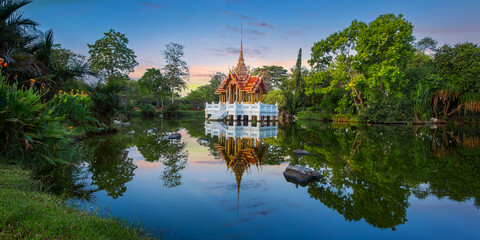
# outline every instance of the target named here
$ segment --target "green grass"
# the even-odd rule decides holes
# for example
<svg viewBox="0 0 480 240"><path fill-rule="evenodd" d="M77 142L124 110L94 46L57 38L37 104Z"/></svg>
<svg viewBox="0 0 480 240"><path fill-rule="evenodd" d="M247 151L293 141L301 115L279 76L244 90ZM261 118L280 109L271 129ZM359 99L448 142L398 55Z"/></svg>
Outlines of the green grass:
<svg viewBox="0 0 480 240"><path fill-rule="evenodd" d="M39 184L30 177L30 173L22 169L18 166L0 164L0 239L151 239L137 227L127 226L126 222L112 217L103 218L95 215L95 212L91 212L75 209L67 205L64 199L44 192L39 191Z"/></svg>

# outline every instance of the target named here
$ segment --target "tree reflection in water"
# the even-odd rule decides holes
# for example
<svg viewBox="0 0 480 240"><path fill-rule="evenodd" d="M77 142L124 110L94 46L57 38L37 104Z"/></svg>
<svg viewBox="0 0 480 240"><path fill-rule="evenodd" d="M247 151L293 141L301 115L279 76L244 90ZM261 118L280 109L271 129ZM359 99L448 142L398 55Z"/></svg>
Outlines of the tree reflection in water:
<svg viewBox="0 0 480 240"><path fill-rule="evenodd" d="M303 122L274 126L275 134L264 138L255 137L251 127L242 123L230 126L220 125L222 130L214 134L209 129L209 123L188 120L160 121L133 120L133 126L114 135L90 138L80 143L87 152L86 166L68 169L64 169L60 180L48 179L56 185L51 189L68 189L71 196L81 198L85 196L90 199L93 192L104 189L110 197L119 198L126 190L126 183L132 180L136 166L128 155L128 148L136 146L147 161L162 161L163 167L160 179L166 187L176 187L182 183L182 171L186 165L188 157L187 147L184 141L169 140L165 137L171 132L176 132L183 128L205 146L209 147L209 151L215 156L224 159L227 169L235 175L239 194L242 177L252 166L275 165L283 163L298 164L314 168L322 173L323 179L306 185L308 194L305 198L313 198L341 214L348 221L364 221L375 227L383 229L394 229L408 221L407 210L411 196L421 199L431 196L462 202L471 200L478 209L480 205L480 131L478 127L391 126L341 125L333 123ZM298 157L293 154L294 149L303 149L309 151L311 155ZM86 187L85 178L91 174L92 183L90 187Z"/></svg>
<svg viewBox="0 0 480 240"><path fill-rule="evenodd" d="M182 177L181 172L185 167L188 159L188 152L186 149L186 143L179 140L171 140L167 138L172 132L177 132L181 127L173 121L167 123L174 123L172 124L165 124L166 121L161 120L155 128L144 128L138 136L137 139L137 147L146 160L152 162L157 161L161 161L164 167L160 177L163 182L163 185L169 188L180 186Z"/></svg>
<svg viewBox="0 0 480 240"><path fill-rule="evenodd" d="M424 198L431 195L441 198L445 197L457 201L465 201L473 198L478 209L480 193L480 142L478 129L449 129L442 127L431 129L424 127L412 131L411 127L387 126L359 126L311 123L306 122L301 125L291 125L281 129L277 139L269 139L264 141L275 148L284 150L270 155L276 158L292 157L291 164L298 164L312 167L322 173L323 179L319 182L308 184L308 194L344 216L346 220L353 221L364 220L375 227L394 229L407 221L408 198L413 194L418 198ZM299 158L294 156L291 151L299 147L309 151L311 155Z"/></svg>
<svg viewBox="0 0 480 240"><path fill-rule="evenodd" d="M102 190L106 191L107 195L115 199L123 195L127 188L126 188L125 184L133 179L134 173L136 166L133 162L133 159L128 157L128 153L127 148L128 142L122 141L123 139L119 136L107 136L105 137L101 137L91 138L87 140L90 149L89 164L88 168L91 173L92 184L98 187L98 190Z"/></svg>

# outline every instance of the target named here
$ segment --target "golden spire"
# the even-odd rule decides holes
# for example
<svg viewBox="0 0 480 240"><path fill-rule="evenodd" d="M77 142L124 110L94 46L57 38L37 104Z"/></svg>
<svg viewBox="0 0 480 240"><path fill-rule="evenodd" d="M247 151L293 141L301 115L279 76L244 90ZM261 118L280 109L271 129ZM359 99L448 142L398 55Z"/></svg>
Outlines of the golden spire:
<svg viewBox="0 0 480 240"><path fill-rule="evenodd" d="M233 166L233 169L232 169L235 175L237 184L237 215L238 217L239 203L239 198L242 176L245 170L245 169L247 167L240 163L238 163ZM238 161L238 159L234 159L233 161Z"/></svg>
<svg viewBox="0 0 480 240"><path fill-rule="evenodd" d="M235 73L236 73L241 76L244 76L247 72L246 66L244 62L243 51L243 28L241 25L241 44L240 53L238 61L237 66L235 69Z"/></svg>

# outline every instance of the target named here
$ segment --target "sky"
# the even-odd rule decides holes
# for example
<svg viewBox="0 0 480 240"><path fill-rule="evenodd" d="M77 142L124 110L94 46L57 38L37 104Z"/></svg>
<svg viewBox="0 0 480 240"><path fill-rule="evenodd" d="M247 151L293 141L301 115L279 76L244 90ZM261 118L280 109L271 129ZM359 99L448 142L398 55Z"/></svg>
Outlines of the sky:
<svg viewBox="0 0 480 240"><path fill-rule="evenodd" d="M413 33L417 40L429 36L437 40L439 45L469 42L480 43L480 0L435 1L409 0L383 1L351 0L346 1L298 0L272 0L268 1L254 0L146 0L35 0L23 8L23 16L40 23L39 29L43 31L50 29L54 31L56 43L60 43L63 47L88 57L88 44L92 44L111 29L125 34L129 41L128 47L134 50L139 64L129 76L135 79L139 79L148 68L162 68L165 63L161 52L170 41L184 45L184 59L190 67L190 79L188 83L190 89L206 84L212 75L218 72L228 73L237 63L240 45L240 27L243 27L243 44L245 63L252 67L260 67L266 65L279 65L289 69L295 64L299 48L303 48L302 62L307 68L313 44L346 27L354 20L370 22L382 14L403 14L405 19L415 26Z"/></svg>

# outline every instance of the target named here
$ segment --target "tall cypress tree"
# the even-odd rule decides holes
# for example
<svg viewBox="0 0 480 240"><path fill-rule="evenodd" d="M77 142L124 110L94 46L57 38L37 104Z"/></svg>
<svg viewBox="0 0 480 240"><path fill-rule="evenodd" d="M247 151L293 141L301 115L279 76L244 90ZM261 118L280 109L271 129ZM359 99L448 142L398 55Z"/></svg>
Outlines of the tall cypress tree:
<svg viewBox="0 0 480 240"><path fill-rule="evenodd" d="M295 92L293 96L292 109L292 113L295 114L299 111L304 107L303 97L305 94L305 81L302 77L302 68L301 64L302 54L302 50L300 47L298 55L294 74L295 86Z"/></svg>

